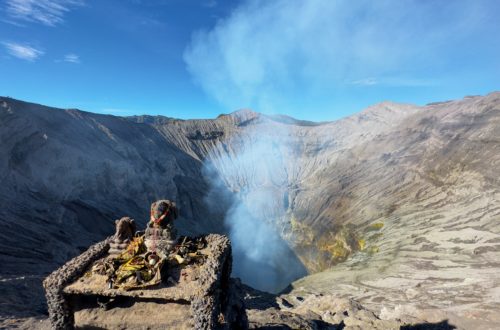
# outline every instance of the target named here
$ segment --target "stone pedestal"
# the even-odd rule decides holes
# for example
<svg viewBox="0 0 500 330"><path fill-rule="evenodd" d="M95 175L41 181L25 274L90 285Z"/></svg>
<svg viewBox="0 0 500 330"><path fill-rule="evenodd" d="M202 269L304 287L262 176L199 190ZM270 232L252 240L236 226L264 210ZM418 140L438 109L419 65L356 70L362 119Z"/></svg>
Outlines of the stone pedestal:
<svg viewBox="0 0 500 330"><path fill-rule="evenodd" d="M226 236L211 234L203 237L206 246L199 252L205 256L203 263L196 263L166 267L166 280L153 288L145 288L127 291L107 287L107 276L96 274L86 276L93 263L105 257L109 247L109 239L93 246L86 252L70 261L47 277L44 282L52 329L64 329L195 329L199 330L222 329L248 329L248 324L243 301L230 278L232 260L230 242Z"/></svg>

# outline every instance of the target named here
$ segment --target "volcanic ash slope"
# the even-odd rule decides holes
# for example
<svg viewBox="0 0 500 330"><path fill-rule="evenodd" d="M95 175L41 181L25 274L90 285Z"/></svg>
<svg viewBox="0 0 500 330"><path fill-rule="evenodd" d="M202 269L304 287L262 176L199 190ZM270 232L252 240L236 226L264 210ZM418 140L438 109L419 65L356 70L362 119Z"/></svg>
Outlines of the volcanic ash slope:
<svg viewBox="0 0 500 330"><path fill-rule="evenodd" d="M244 207L249 218L269 225L277 234L277 245L287 258L272 261L280 274L285 274L289 264L280 265L280 260L303 265L311 275L293 283L291 295L326 294L356 299L377 310L381 317L393 318L403 313L430 320L447 317L465 325L473 319L485 320L485 327L500 321L496 313L500 308L500 199L498 171L500 167L500 92L481 97L467 97L462 100L431 104L421 107L384 102L352 116L335 122L315 123L297 120L284 116L268 116L245 110L209 120L179 120L163 117L140 116L123 118L89 113L77 110L61 110L5 98L0 98L0 195L1 255L1 287L5 289L0 310L2 316L14 311L26 316L40 315L44 308L39 283L43 276L91 243L113 232L113 220L124 215L132 216L144 226L149 205L154 199L167 197L176 200L181 210L179 225L182 234L196 234L208 232L234 233L238 228L229 215L236 205ZM233 238L235 252L241 243Z"/></svg>
<svg viewBox="0 0 500 330"><path fill-rule="evenodd" d="M294 293L328 293L355 298L364 305L373 307L382 312L381 317L389 318L407 314L433 321L447 318L466 328L494 328L499 326L500 294L500 182L498 174L500 167L500 93L494 93L484 97L470 97L463 100L429 105L411 113L395 126L377 135L369 141L358 143L347 150L350 156L344 157L318 180L326 187L340 186L334 193L333 202L329 207L310 203L310 207L330 212L333 223L353 224L359 249L345 261L326 271L309 276L293 283Z"/></svg>

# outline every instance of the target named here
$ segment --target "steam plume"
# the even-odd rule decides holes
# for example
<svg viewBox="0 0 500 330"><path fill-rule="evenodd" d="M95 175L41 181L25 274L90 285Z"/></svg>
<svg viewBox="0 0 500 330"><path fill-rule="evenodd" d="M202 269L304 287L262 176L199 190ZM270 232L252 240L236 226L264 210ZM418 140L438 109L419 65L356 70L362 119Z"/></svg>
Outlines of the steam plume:
<svg viewBox="0 0 500 330"><path fill-rule="evenodd" d="M285 287L292 281L306 274L305 268L285 241L280 236L281 223L286 222L288 181L286 166L289 145L283 137L287 135L286 130L270 131L262 130L256 131L251 128L239 138L233 138L228 144L229 152L221 155L213 154L206 163L205 174L211 181L213 189L208 201L212 203L220 203L220 198L230 204L225 221L233 246L234 263L233 274L252 286L265 291L277 292Z"/></svg>

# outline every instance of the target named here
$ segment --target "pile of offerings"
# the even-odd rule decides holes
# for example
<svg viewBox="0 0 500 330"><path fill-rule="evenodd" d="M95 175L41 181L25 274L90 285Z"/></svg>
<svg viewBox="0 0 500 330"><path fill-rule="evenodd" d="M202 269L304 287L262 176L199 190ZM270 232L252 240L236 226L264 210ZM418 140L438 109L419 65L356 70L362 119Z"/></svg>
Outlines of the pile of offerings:
<svg viewBox="0 0 500 330"><path fill-rule="evenodd" d="M154 251L149 251L144 243L144 236L138 236L133 238L125 250L117 256L112 255L107 258L96 261L87 276L94 274L105 275L107 278L107 284L109 289L117 289L128 290L144 288L155 286L162 282L162 271L165 265L172 267L193 264L203 265L206 256L200 251L206 247L206 243L203 237L194 238L190 238L186 236L180 238L181 243L174 246L172 250L166 257L162 257Z"/></svg>

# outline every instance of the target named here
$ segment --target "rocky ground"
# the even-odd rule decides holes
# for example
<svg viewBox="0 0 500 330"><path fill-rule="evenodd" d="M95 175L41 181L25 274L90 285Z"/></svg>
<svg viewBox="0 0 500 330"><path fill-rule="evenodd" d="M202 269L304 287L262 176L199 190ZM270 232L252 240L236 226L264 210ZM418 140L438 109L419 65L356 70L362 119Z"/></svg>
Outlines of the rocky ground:
<svg viewBox="0 0 500 330"><path fill-rule="evenodd" d="M242 291L244 295L250 329L298 329L305 330L328 329L343 329L347 330L368 329L394 330L405 329L447 330L456 329L467 329L467 327L457 327L445 319L434 322L430 322L402 313L390 315L380 315L351 299L328 295L307 294L302 296L288 294L279 296L256 290L247 286L243 286ZM51 329L48 319L39 317L40 318L14 319L4 320L0 326L11 329Z"/></svg>
<svg viewBox="0 0 500 330"><path fill-rule="evenodd" d="M342 298L332 295L321 295L309 294L302 296L289 294L276 296L247 287L245 287L245 299L247 307L247 311L251 329L279 328L288 329L399 329L403 326L420 324L424 321L405 315L401 315L397 318L383 319L370 310L365 308L355 301L347 298Z"/></svg>

